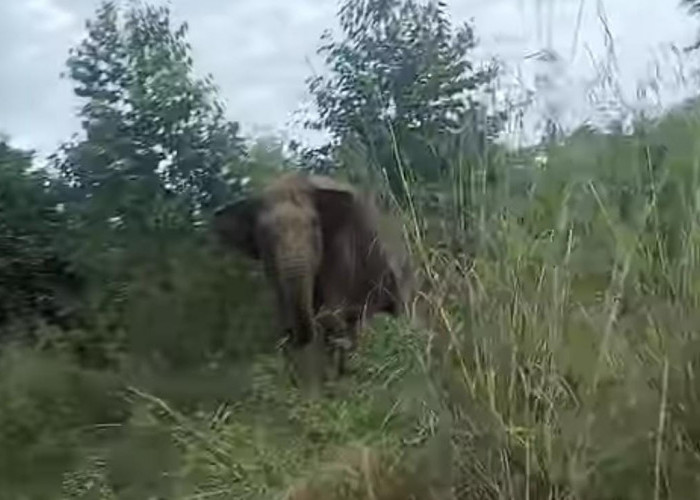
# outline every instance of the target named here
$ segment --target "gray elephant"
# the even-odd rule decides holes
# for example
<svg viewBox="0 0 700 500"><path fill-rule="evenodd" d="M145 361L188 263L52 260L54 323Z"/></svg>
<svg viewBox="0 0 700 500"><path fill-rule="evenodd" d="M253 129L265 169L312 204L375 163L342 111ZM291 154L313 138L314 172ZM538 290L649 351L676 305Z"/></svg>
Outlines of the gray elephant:
<svg viewBox="0 0 700 500"><path fill-rule="evenodd" d="M345 350L355 346L357 333L366 319L381 311L396 316L404 312L411 283L407 252L401 243L391 249L379 232L379 212L370 197L361 195L351 186L328 177L294 172L283 174L264 188L261 193L227 205L216 211L213 222L214 230L223 243L251 257L262 261L266 275L275 289L282 327L292 350L299 350L314 342L336 353L341 349L337 367L340 374L344 371ZM340 347L344 340L345 348Z"/></svg>

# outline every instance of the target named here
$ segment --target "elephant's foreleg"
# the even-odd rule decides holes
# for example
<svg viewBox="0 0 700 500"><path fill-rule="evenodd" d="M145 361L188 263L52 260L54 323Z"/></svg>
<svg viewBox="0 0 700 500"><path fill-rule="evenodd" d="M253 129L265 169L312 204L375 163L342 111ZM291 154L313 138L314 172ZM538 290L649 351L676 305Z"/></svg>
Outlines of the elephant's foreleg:
<svg viewBox="0 0 700 500"><path fill-rule="evenodd" d="M356 346L355 332L356 316L352 311L340 308L333 310L326 308L322 308L317 318L325 340L326 350L329 355L333 360L338 376L342 376L347 372L346 365L349 354Z"/></svg>

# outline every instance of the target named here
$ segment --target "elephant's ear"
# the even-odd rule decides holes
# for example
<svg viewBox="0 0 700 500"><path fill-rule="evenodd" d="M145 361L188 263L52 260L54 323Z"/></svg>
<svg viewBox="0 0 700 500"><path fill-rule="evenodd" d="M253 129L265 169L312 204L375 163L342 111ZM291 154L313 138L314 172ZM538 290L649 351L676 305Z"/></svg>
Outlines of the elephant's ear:
<svg viewBox="0 0 700 500"><path fill-rule="evenodd" d="M321 221L325 235L334 233L349 223L355 217L357 208L356 203L356 194L352 187L329 178L321 176L311 175L309 180L313 188L313 196Z"/></svg>
<svg viewBox="0 0 700 500"><path fill-rule="evenodd" d="M257 215L260 205L260 200L256 197L249 197L224 206L214 212L213 221L213 228L222 243L238 250L252 258L256 259L260 258L260 252L255 235L255 227Z"/></svg>

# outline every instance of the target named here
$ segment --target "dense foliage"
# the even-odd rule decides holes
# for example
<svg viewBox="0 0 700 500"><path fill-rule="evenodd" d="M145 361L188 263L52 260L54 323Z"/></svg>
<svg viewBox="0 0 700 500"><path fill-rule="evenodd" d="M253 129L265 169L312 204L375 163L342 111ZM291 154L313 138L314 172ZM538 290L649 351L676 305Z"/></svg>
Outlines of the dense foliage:
<svg viewBox="0 0 700 500"><path fill-rule="evenodd" d="M69 325L73 301L77 300L82 283L80 277L75 273L71 261L63 250L65 243L63 236L67 226L65 218L59 208L60 199L47 176L43 171L31 171L32 153L14 149L4 140L0 145L0 245L0 331L3 337L11 334L16 323L25 323L30 330L36 326L36 319L65 327Z"/></svg>
<svg viewBox="0 0 700 500"><path fill-rule="evenodd" d="M461 132L462 152L472 158L481 154L501 129L504 113L488 113L485 105L479 98L498 75L498 67L492 63L481 68L469 57L476 44L473 27L468 23L454 29L444 3L407 0L347 0L341 4L339 19L343 37L335 40L329 31L323 35L319 53L324 56L328 72L310 79L308 83L319 113L319 119L309 121L306 125L330 132L333 142L320 150L326 152L348 144L365 149L368 163L386 172L390 186L396 195L404 192L403 177L416 177L424 181L436 181L450 166L442 151L451 138Z"/></svg>
<svg viewBox="0 0 700 500"><path fill-rule="evenodd" d="M147 222L155 206L177 202L185 217L191 218L200 210L209 208L221 202L227 194L226 169L242 155L242 140L237 134L238 124L227 122L211 81L194 80L189 45L185 40L187 24L172 29L167 8L150 6L126 11L122 20L113 2L107 2L100 7L94 21L87 23L88 36L71 54L67 64L69 76L74 82L74 93L85 101L79 113L84 128L84 139L65 145L56 161L62 175L75 191L74 195L79 203L89 198L91 205L107 218L118 216L126 226L133 221Z"/></svg>

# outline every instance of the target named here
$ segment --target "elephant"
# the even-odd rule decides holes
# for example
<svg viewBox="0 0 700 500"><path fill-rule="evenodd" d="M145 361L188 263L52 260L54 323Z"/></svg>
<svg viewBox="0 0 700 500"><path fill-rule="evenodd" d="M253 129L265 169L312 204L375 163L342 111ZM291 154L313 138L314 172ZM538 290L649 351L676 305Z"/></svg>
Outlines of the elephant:
<svg viewBox="0 0 700 500"><path fill-rule="evenodd" d="M337 368L339 376L345 372L345 353L355 347L357 332L368 317L383 312L397 317L405 311L411 280L408 252L402 244L392 249L380 234L379 213L372 199L362 195L350 185L326 176L294 172L281 175L263 188L262 192L223 206L214 212L213 230L223 244L253 259L262 261L265 276L274 287L283 336L292 350L298 350L315 341L331 352L340 353Z"/></svg>

